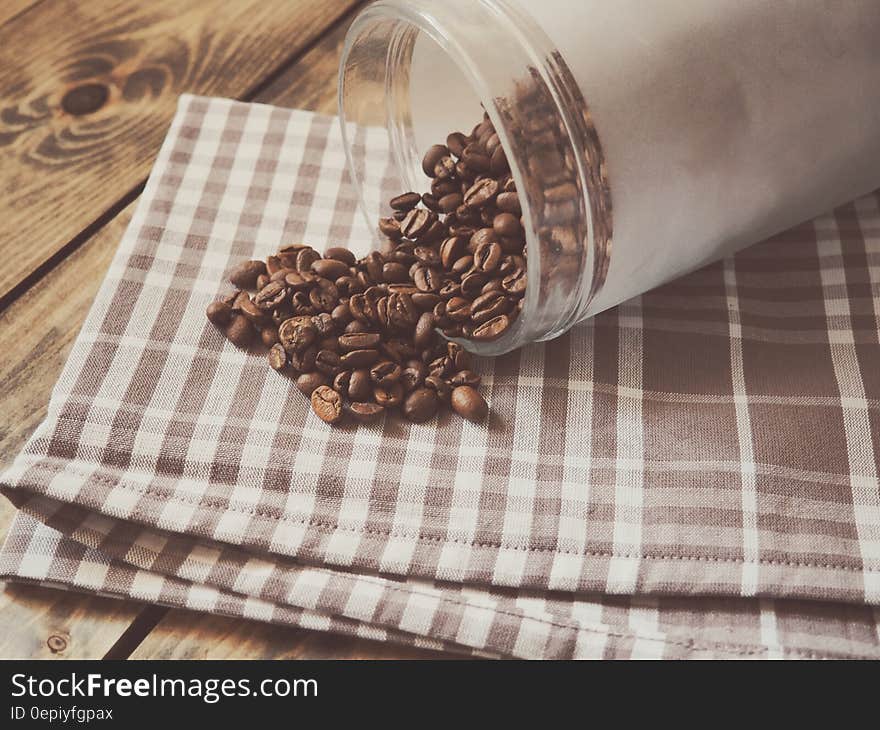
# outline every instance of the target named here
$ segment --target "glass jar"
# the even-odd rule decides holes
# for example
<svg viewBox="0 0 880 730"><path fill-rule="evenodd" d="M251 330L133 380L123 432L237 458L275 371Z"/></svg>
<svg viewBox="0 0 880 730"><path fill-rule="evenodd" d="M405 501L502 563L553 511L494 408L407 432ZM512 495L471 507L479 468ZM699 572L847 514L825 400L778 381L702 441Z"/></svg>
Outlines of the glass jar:
<svg viewBox="0 0 880 730"><path fill-rule="evenodd" d="M580 320L880 186L880 4L870 0L841 3L768 3L763 0L667 0L658 4L638 0L379 0L359 13L347 35L340 70L339 103L349 167L374 226L378 201L407 190L425 191L429 182L420 168L422 153L454 130L468 131L487 112L505 150L520 199L527 244L528 278L522 313L503 336L492 342L462 341L472 352L496 354L561 334ZM359 151L358 130L377 128L388 134L387 171L380 176Z"/></svg>

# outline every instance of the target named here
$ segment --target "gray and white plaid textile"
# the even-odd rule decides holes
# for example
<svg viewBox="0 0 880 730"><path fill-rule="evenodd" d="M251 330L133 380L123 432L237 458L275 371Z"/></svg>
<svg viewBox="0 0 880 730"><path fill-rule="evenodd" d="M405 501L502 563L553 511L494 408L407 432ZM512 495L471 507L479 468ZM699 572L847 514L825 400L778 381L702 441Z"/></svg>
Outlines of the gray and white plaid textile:
<svg viewBox="0 0 880 730"><path fill-rule="evenodd" d="M22 509L0 557L3 575L237 615L500 656L880 656L876 608L880 600L880 195L871 195L603 314L556 340L479 364L493 412L488 428L449 417L421 426L389 420L380 426L332 430L314 417L288 378L269 370L263 357L235 350L204 318L204 307L223 287L223 272L238 259L269 254L283 241L367 248L371 237L347 177L335 119L305 112L185 95L128 231L52 396L48 417L1 479L4 491ZM383 131L357 130L359 151L373 175L374 203L395 190Z"/></svg>

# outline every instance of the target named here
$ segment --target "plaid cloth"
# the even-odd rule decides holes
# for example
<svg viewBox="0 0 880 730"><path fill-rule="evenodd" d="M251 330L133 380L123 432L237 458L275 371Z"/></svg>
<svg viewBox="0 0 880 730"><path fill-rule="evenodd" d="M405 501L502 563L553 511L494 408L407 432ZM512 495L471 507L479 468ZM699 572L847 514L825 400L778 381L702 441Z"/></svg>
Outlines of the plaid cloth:
<svg viewBox="0 0 880 730"><path fill-rule="evenodd" d="M563 616L549 605L583 606L590 617L618 601L628 616L638 602L686 601L684 633L704 624L726 633L729 646L858 655L877 651L873 607L880 602L880 493L877 470L880 434L880 198L875 194L598 316L554 341L478 364L494 414L487 428L449 417L423 426L388 420L382 426L333 431L316 419L286 378L269 370L263 359L236 350L204 320L204 308L222 287L223 272L234 260L271 253L283 240L368 247L369 225L359 218L333 119L309 113L185 96L139 206L53 395L47 418L1 480L13 501L75 542L130 567L182 583L322 613L494 654L547 656L639 653L617 648L597 650L568 619L543 621L503 603L538 602L538 615ZM827 646L755 639L755 622L785 598L788 611L821 613ZM355 130L374 205L395 190L384 132ZM403 585L419 586L402 609L392 596ZM661 598L665 596L727 596L737 600ZM582 598L588 594L640 595L635 598ZM436 602L460 606L456 612L436 611ZM658 638L666 656L678 644ZM21 566L3 570L32 579Z"/></svg>

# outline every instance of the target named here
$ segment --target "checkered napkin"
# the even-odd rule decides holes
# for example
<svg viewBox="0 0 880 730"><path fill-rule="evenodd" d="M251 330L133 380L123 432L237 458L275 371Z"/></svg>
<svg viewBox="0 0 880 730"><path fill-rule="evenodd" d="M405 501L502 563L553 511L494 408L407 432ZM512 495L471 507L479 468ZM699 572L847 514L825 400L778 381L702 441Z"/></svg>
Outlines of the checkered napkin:
<svg viewBox="0 0 880 730"><path fill-rule="evenodd" d="M334 120L310 113L185 96L158 158L144 195L52 397L47 419L2 478L3 489L28 516L16 521L2 555L3 574L149 600L297 624L498 655L543 656L758 654L880 655L875 608L880 602L880 344L880 197L871 196L603 314L557 340L479 364L493 413L487 428L447 416L434 424L412 425L390 419L381 426L331 430L315 417L287 378L270 370L262 358L236 350L204 319L204 307L223 287L223 271L240 258L265 256L286 241L368 247L371 229L358 215ZM396 190L384 132L353 129L375 209Z"/></svg>

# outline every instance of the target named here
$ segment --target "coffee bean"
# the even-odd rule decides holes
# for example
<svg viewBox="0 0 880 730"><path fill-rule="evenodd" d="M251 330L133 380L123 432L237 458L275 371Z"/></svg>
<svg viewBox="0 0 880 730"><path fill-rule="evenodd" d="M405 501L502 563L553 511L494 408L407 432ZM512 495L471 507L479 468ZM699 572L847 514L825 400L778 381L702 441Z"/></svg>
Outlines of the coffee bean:
<svg viewBox="0 0 880 730"><path fill-rule="evenodd" d="M464 196L464 204L471 208L480 208L486 205L492 201L498 192L498 185L497 181L491 178L483 178L468 189Z"/></svg>
<svg viewBox="0 0 880 730"><path fill-rule="evenodd" d="M329 424L335 424L341 419L343 411L342 402L342 397L331 388L325 385L320 385L311 393L311 403L313 411L320 419Z"/></svg>
<svg viewBox="0 0 880 730"><path fill-rule="evenodd" d="M264 347L271 348L279 342L278 333L277 329L273 326L267 326L260 329L259 333L261 341Z"/></svg>
<svg viewBox="0 0 880 730"><path fill-rule="evenodd" d="M426 193L421 196L421 201L424 206L428 209L436 213L442 212L440 208L439 203L437 197L430 193Z"/></svg>
<svg viewBox="0 0 880 730"><path fill-rule="evenodd" d="M482 294L473 301L471 307L471 318L476 324L481 324L499 315L507 313L511 308L512 304L510 298L502 292L495 290Z"/></svg>
<svg viewBox="0 0 880 730"><path fill-rule="evenodd" d="M466 136L460 132L453 132L447 136L446 144L449 151L457 157L460 157L464 149L468 145L468 140Z"/></svg>
<svg viewBox="0 0 880 730"><path fill-rule="evenodd" d="M486 273L490 273L495 271L499 267L503 253L499 244L495 242L483 243L478 246L474 253L473 265L475 270Z"/></svg>
<svg viewBox="0 0 880 730"><path fill-rule="evenodd" d="M392 217L387 217L379 220L378 226L381 233L390 239L394 240L398 240L401 238L400 223Z"/></svg>
<svg viewBox="0 0 880 730"><path fill-rule="evenodd" d="M440 274L436 269L421 265L419 265L415 270L413 274L413 280L419 291L429 293L438 291L442 283Z"/></svg>
<svg viewBox="0 0 880 730"><path fill-rule="evenodd" d="M372 349L379 347L381 339L380 335L373 333L357 333L355 334L346 334L339 336L338 341L340 349L345 352L350 352L355 350Z"/></svg>
<svg viewBox="0 0 880 730"><path fill-rule="evenodd" d="M269 364L274 370L279 371L283 369L287 366L288 360L287 354L282 345L279 342L271 347L268 353L268 360Z"/></svg>
<svg viewBox="0 0 880 730"><path fill-rule="evenodd" d="M408 192L397 196L391 199L389 202L390 207L395 210L408 211L420 203L421 197L418 193L412 192Z"/></svg>
<svg viewBox="0 0 880 730"><path fill-rule="evenodd" d="M278 331L280 343L288 353L296 352L300 352L315 342L318 336L317 331L309 319L292 318L282 322Z"/></svg>
<svg viewBox="0 0 880 730"><path fill-rule="evenodd" d="M475 388L481 383L481 377L475 372L468 370L460 370L451 377L449 382L453 386L458 386L467 385Z"/></svg>
<svg viewBox="0 0 880 730"><path fill-rule="evenodd" d="M232 269L229 275L229 281L235 286L240 289L251 289L255 288L257 278L262 274L267 274L267 269L266 265L263 261L254 260L242 262Z"/></svg>
<svg viewBox="0 0 880 730"><path fill-rule="evenodd" d="M379 359L379 352L375 349L360 349L348 352L340 357L339 363L341 367L348 369L355 369L368 367L374 363Z"/></svg>
<svg viewBox="0 0 880 730"><path fill-rule="evenodd" d="M403 387L405 392L408 393L423 385L424 381L424 373L421 368L409 367L405 367L401 373L400 382ZM420 364L424 369L424 364Z"/></svg>
<svg viewBox="0 0 880 730"><path fill-rule="evenodd" d="M494 216L493 223L493 227L496 233L500 236L507 236L511 237L520 235L522 230L518 217L510 213L501 213Z"/></svg>
<svg viewBox="0 0 880 730"><path fill-rule="evenodd" d="M432 312L423 312L416 323L413 339L414 346L420 350L427 348L430 344L434 336L435 318Z"/></svg>
<svg viewBox="0 0 880 730"><path fill-rule="evenodd" d="M463 196L455 191L444 196L438 200L437 205L440 211L447 214L452 213L463 203Z"/></svg>
<svg viewBox="0 0 880 730"><path fill-rule="evenodd" d="M434 168L434 177L441 180L453 177L456 173L456 162L453 157L447 155L439 159Z"/></svg>
<svg viewBox="0 0 880 730"><path fill-rule="evenodd" d="M432 178L434 173L434 169L439 160L449 154L449 149L443 145L434 145L428 149L422 161L422 168L425 174Z"/></svg>
<svg viewBox="0 0 880 730"><path fill-rule="evenodd" d="M448 403L450 399L452 390L451 386L440 376L432 375L427 375L424 380L426 387L432 389L436 393L438 398L441 402Z"/></svg>
<svg viewBox="0 0 880 730"><path fill-rule="evenodd" d="M434 390L426 387L421 387L413 391L406 397L403 407L404 415L410 420L416 423L421 423L430 419L436 415L439 406L437 394Z"/></svg>
<svg viewBox="0 0 880 730"><path fill-rule="evenodd" d="M524 294L526 290L527 280L525 269L519 268L506 275L502 281L502 286L505 291L513 295L519 295Z"/></svg>
<svg viewBox="0 0 880 730"><path fill-rule="evenodd" d="M369 327L362 322L357 320L353 320L346 325L343 331L346 334L357 334L367 332L369 331Z"/></svg>
<svg viewBox="0 0 880 730"><path fill-rule="evenodd" d="M438 294L433 292L421 292L417 290L410 295L417 308L423 311L431 311L441 300Z"/></svg>
<svg viewBox="0 0 880 730"><path fill-rule="evenodd" d="M357 259L353 252L346 248L342 247L328 247L323 254L326 259L331 259L343 262L348 267L352 267L356 265Z"/></svg>
<svg viewBox="0 0 880 730"><path fill-rule="evenodd" d="M349 406L349 411L354 419L362 423L366 423L373 422L381 416L385 409L377 403L352 401Z"/></svg>
<svg viewBox="0 0 880 730"><path fill-rule="evenodd" d="M228 324L232 315L232 308L228 303L221 301L213 301L208 306L206 310L206 316L211 323L218 327L223 327Z"/></svg>
<svg viewBox="0 0 880 730"><path fill-rule="evenodd" d="M454 297L446 302L446 316L454 322L462 322L471 317L471 303L462 297Z"/></svg>
<svg viewBox="0 0 880 730"><path fill-rule="evenodd" d="M333 377L332 386L334 390L344 397L348 397L349 385L352 372L348 370L341 370Z"/></svg>
<svg viewBox="0 0 880 730"><path fill-rule="evenodd" d="M336 327L330 314L323 311L322 313L315 315L311 318L311 323L315 328L319 338L327 337L335 333Z"/></svg>
<svg viewBox="0 0 880 730"><path fill-rule="evenodd" d="M386 389L390 387L399 380L402 372L400 365L395 362L389 361L385 361L375 364L370 370L370 375L371 379L376 385Z"/></svg>
<svg viewBox="0 0 880 730"><path fill-rule="evenodd" d="M295 382L297 388L305 395L309 397L316 388L327 384L326 378L323 374L316 372L300 373Z"/></svg>
<svg viewBox="0 0 880 730"><path fill-rule="evenodd" d="M319 276L327 279L334 280L349 273L349 266L343 262L332 258L325 258L314 261L311 265L311 270Z"/></svg>
<svg viewBox="0 0 880 730"><path fill-rule="evenodd" d="M498 194L495 202L498 209L503 212L515 216L518 224L519 217L522 213L519 198L516 192L503 192Z"/></svg>
<svg viewBox="0 0 880 730"><path fill-rule="evenodd" d="M239 313L233 314L225 330L226 337L237 347L244 348L251 344L257 332L247 317Z"/></svg>
<svg viewBox="0 0 880 730"><path fill-rule="evenodd" d="M338 302L338 291L333 283L323 278L321 281L327 284L315 286L309 293L309 300L315 310L329 312L335 307Z"/></svg>
<svg viewBox="0 0 880 730"><path fill-rule="evenodd" d="M351 400L358 401L367 401L372 396L373 384L370 375L369 370L362 368L351 372L348 384L348 396Z"/></svg>
<svg viewBox="0 0 880 730"><path fill-rule="evenodd" d="M261 310L268 311L273 309L284 301L288 293L286 286L282 281L271 281L257 293L254 298L254 304Z"/></svg>
<svg viewBox="0 0 880 730"><path fill-rule="evenodd" d="M321 350L317 352L315 359L315 368L321 372L329 376L333 376L339 372L341 365L341 360L339 355L335 352L331 350Z"/></svg>
<svg viewBox="0 0 880 730"><path fill-rule="evenodd" d="M318 349L314 344L300 351L289 353L289 358L291 367L301 373L310 372L314 370Z"/></svg>
<svg viewBox="0 0 880 730"><path fill-rule="evenodd" d="M349 309L348 302L344 302L337 305L330 313L332 320L337 327L343 327L351 321L352 317Z"/></svg>
<svg viewBox="0 0 880 730"><path fill-rule="evenodd" d="M407 268L402 263L390 262L385 264L384 264L382 272L383 281L390 283L410 281L409 280Z"/></svg>
<svg viewBox="0 0 880 730"><path fill-rule="evenodd" d="M484 322L474 329L472 337L476 340L481 341L490 341L498 338L510 327L510 318L505 314L503 314Z"/></svg>
<svg viewBox="0 0 880 730"><path fill-rule="evenodd" d="M461 416L469 420L476 422L480 422L484 420L488 414L488 406L485 400L475 388L470 385L459 385L452 390L451 399L451 403L453 410Z"/></svg>
<svg viewBox="0 0 880 730"><path fill-rule="evenodd" d="M403 236L414 240L429 230L437 220L436 214L432 211L422 208L410 210L401 223L400 229Z"/></svg>
<svg viewBox="0 0 880 730"><path fill-rule="evenodd" d="M374 387L373 396L376 403L386 408L393 408L398 406L402 403L404 395L403 386L398 382L394 382L388 389L381 386Z"/></svg>

